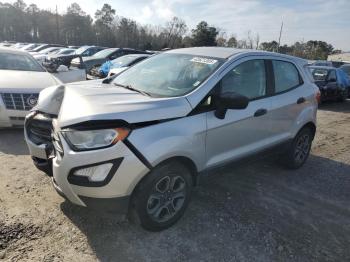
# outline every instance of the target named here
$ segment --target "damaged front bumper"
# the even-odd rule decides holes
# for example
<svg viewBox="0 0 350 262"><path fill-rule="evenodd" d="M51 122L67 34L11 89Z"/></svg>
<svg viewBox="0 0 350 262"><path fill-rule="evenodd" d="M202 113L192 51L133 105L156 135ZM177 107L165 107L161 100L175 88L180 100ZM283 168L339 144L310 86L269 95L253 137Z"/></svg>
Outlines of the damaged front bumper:
<svg viewBox="0 0 350 262"><path fill-rule="evenodd" d="M38 118L45 122L44 117L34 113L29 116L26 120L25 131L25 138L31 155L37 168L43 171L52 177L54 187L59 194L73 203L81 206L85 206L93 208L101 207L108 212L118 208L118 214L127 212L128 200L138 182L150 171L147 167L129 148L126 144L121 141L110 147L96 150L77 152L72 150L60 132L55 132L51 120L50 141L42 141L42 143L36 140L38 133L35 129L37 125L33 125ZM111 168L106 178L98 183L90 182L84 177L78 177L75 172L89 167L102 165L106 163L112 163ZM44 136L43 140L48 138L48 132L41 130ZM46 124L46 129L50 126ZM56 145L56 140L60 143Z"/></svg>

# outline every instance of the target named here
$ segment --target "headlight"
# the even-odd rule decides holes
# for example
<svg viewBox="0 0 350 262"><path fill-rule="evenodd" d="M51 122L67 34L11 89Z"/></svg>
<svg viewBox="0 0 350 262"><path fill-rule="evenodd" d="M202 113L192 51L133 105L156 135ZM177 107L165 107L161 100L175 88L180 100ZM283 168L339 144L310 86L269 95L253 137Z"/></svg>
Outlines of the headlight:
<svg viewBox="0 0 350 262"><path fill-rule="evenodd" d="M121 140L123 140L127 137L131 130L124 128L117 128L115 129L110 129L92 130L82 131L74 130L62 131L63 135L72 148L73 150L80 151L102 148L107 147L116 143Z"/></svg>

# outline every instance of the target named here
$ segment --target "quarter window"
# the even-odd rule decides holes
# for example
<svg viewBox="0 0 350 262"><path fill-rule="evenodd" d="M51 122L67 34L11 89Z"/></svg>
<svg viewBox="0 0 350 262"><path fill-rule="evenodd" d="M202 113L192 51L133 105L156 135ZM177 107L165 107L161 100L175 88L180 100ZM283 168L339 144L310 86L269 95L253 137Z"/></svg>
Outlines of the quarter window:
<svg viewBox="0 0 350 262"><path fill-rule="evenodd" d="M266 95L266 80L265 65L264 60L251 60L242 63L236 67L223 77L222 82L222 92L234 92L245 96L251 99L262 97Z"/></svg>
<svg viewBox="0 0 350 262"><path fill-rule="evenodd" d="M288 62L282 61L273 60L272 62L274 71L275 88L275 92L278 93L286 91L300 85L301 81L298 70L297 69L293 64Z"/></svg>

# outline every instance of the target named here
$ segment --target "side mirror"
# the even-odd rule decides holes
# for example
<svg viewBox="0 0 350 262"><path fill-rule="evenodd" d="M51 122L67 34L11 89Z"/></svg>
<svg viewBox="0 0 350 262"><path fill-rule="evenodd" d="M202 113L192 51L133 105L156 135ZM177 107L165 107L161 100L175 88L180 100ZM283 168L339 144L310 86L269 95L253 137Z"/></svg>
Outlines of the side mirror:
<svg viewBox="0 0 350 262"><path fill-rule="evenodd" d="M215 97L215 103L217 107L216 111L215 112L215 116L220 119L224 119L227 111L229 109L244 109L248 106L249 102L249 99L245 96L238 94L234 92L223 92L225 93L221 93Z"/></svg>

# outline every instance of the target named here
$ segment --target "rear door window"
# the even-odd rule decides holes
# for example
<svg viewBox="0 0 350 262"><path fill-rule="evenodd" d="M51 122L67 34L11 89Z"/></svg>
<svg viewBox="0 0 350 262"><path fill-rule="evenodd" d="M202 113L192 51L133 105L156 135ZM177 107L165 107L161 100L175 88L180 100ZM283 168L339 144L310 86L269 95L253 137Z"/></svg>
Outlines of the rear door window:
<svg viewBox="0 0 350 262"><path fill-rule="evenodd" d="M289 62L277 60L272 60L272 63L274 71L275 91L275 93L279 93L284 92L290 89L292 89L302 84L302 81L299 72L295 66L295 65Z"/></svg>

